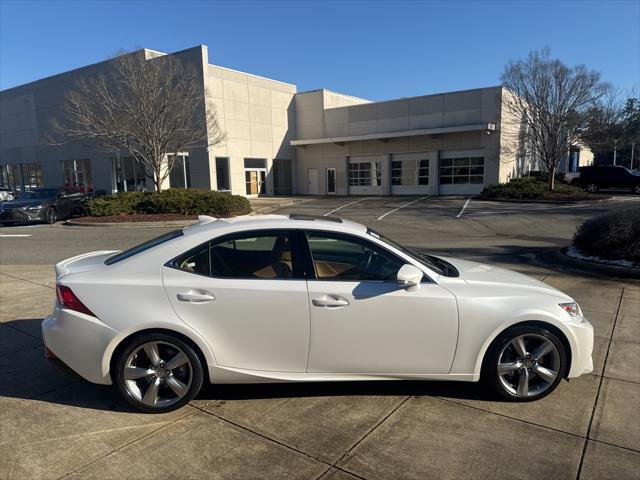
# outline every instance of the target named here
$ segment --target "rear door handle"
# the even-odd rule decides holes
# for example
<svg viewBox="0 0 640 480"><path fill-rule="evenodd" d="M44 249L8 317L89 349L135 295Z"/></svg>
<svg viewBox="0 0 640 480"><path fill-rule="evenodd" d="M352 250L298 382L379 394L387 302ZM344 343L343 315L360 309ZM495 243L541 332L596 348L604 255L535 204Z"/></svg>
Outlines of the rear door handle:
<svg viewBox="0 0 640 480"><path fill-rule="evenodd" d="M182 293L177 293L177 299L180 301L194 303L204 303L209 302L215 300L215 296L211 293L207 291L199 290L189 290L188 292Z"/></svg>
<svg viewBox="0 0 640 480"><path fill-rule="evenodd" d="M321 307L332 308L348 306L349 304L348 300L343 297L336 295L323 295L320 297L312 299L312 303L314 306Z"/></svg>

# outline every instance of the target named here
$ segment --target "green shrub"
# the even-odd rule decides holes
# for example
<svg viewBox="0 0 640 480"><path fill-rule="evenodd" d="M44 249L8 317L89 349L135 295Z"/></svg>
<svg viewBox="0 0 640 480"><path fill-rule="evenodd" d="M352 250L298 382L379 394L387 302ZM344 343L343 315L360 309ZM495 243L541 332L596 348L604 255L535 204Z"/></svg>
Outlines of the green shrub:
<svg viewBox="0 0 640 480"><path fill-rule="evenodd" d="M85 208L86 214L90 216L106 216L126 214L147 214L174 213L187 215L202 214L223 217L246 214L252 210L246 197L208 190L190 189L169 189L159 193L155 192L123 192L113 196L93 198L87 201Z"/></svg>
<svg viewBox="0 0 640 480"><path fill-rule="evenodd" d="M574 245L584 254L610 259L626 259L640 264L640 206L635 206L622 209L618 211L594 217L586 221L579 226L574 237Z"/></svg>
<svg viewBox="0 0 640 480"><path fill-rule="evenodd" d="M547 190L547 184L545 179L534 176L532 177L525 177L515 178L504 184L492 185L487 187L482 191L481 196L485 198L494 199L513 199L530 200L534 199L551 200L565 199L570 200L579 200L591 198L591 195L585 192L578 187L559 182L555 183L555 189L552 193Z"/></svg>

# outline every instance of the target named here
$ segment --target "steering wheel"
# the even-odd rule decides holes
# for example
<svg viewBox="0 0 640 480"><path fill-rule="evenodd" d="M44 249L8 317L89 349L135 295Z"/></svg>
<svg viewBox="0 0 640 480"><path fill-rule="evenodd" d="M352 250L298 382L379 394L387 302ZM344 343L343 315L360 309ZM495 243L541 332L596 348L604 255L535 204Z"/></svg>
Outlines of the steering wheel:
<svg viewBox="0 0 640 480"><path fill-rule="evenodd" d="M362 258L358 264L357 268L358 272L365 272L369 267L371 263L373 258L374 252L372 249L368 249L367 251L363 253L363 257Z"/></svg>

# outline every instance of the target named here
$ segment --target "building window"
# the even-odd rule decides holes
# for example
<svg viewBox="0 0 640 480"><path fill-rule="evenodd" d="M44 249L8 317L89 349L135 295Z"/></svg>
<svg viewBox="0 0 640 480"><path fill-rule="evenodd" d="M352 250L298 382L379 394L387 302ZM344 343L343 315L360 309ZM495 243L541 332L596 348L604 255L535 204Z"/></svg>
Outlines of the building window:
<svg viewBox="0 0 640 480"><path fill-rule="evenodd" d="M93 192L93 187L90 160L88 159L83 159L79 160L65 160L61 161L63 170L64 186L67 188L76 188L83 192Z"/></svg>
<svg viewBox="0 0 640 480"><path fill-rule="evenodd" d="M421 160L391 161L391 173L392 185L414 186L419 185L429 185L429 160L425 159Z"/></svg>
<svg viewBox="0 0 640 480"><path fill-rule="evenodd" d="M249 158L245 158L244 161L244 168L247 169L265 169L266 167L266 159Z"/></svg>
<svg viewBox="0 0 640 480"><path fill-rule="evenodd" d="M22 191L22 182L20 178L19 168L19 164L8 164L6 165L0 165L0 186L7 188L13 191Z"/></svg>
<svg viewBox="0 0 640 480"><path fill-rule="evenodd" d="M115 181L115 192L140 191L146 191L146 178L143 167L131 157L120 157L118 158L112 158L113 177Z"/></svg>
<svg viewBox="0 0 640 480"><path fill-rule="evenodd" d="M461 157L459 158L440 159L440 184L484 184L484 157Z"/></svg>
<svg viewBox="0 0 640 480"><path fill-rule="evenodd" d="M230 191L230 181L229 162L229 158L219 157L215 158L216 173L217 191Z"/></svg>
<svg viewBox="0 0 640 480"><path fill-rule="evenodd" d="M348 164L348 186L380 186L382 179L382 167L381 162L353 162Z"/></svg>
<svg viewBox="0 0 640 480"><path fill-rule="evenodd" d="M179 188L181 189L190 188L190 181L189 158L188 154L179 154L174 159L172 168L169 174L169 180L170 188Z"/></svg>
<svg viewBox="0 0 640 480"><path fill-rule="evenodd" d="M22 174L22 179L24 186L25 190L32 188L41 187L44 185L41 167L39 163L34 162L32 163L25 163L21 164Z"/></svg>

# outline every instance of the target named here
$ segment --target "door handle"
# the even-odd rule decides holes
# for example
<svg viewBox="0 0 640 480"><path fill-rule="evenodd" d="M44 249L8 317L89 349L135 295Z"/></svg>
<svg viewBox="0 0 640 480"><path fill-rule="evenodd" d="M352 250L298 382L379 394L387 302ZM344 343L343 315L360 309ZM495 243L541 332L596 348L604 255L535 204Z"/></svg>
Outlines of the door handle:
<svg viewBox="0 0 640 480"><path fill-rule="evenodd" d="M204 303L209 302L216 299L214 295L207 291L190 290L190 291L183 293L178 293L176 298L180 301L194 303Z"/></svg>
<svg viewBox="0 0 640 480"><path fill-rule="evenodd" d="M324 295L320 297L312 299L312 305L320 307L332 308L348 306L349 304L348 300L340 296L336 295Z"/></svg>

